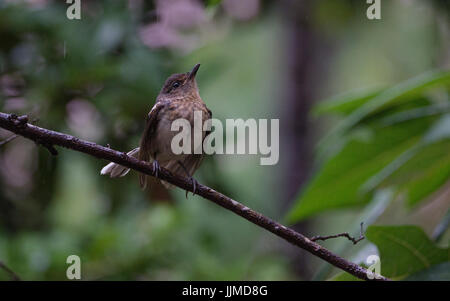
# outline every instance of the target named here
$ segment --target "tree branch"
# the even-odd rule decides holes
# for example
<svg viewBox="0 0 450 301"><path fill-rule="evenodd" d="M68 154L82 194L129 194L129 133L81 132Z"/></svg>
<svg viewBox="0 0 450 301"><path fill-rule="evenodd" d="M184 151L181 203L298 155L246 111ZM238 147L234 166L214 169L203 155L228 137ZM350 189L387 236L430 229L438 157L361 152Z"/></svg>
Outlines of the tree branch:
<svg viewBox="0 0 450 301"><path fill-rule="evenodd" d="M301 234L277 222L216 191L200 183L196 185L196 193L204 198L213 202L222 207L231 211L256 225L265 229L293 244L319 257L333 265L363 280L372 280L367 277L367 270L362 267L343 258L335 254ZM26 123L19 122L19 120L25 120L25 117L16 117L0 112L0 126L19 135L30 139L38 143L48 146L59 145L77 151L88 154L97 158L111 161L130 168L145 174L152 176L154 171L152 165L148 163L129 156L125 153L121 152L65 134L53 131ZM193 191L193 184L187 178L172 174L167 170L162 167L158 174L158 178L168 182L184 190ZM388 278L382 277L374 280L389 280Z"/></svg>

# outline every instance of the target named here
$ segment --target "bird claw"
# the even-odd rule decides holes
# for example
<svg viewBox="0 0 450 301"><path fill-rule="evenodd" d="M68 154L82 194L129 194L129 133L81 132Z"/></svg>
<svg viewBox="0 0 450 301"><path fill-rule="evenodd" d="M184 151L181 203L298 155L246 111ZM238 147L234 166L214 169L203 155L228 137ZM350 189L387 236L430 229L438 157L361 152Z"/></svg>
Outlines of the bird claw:
<svg viewBox="0 0 450 301"><path fill-rule="evenodd" d="M154 171L153 170L153 174L157 179L158 177L158 175L160 170L160 166L157 160L155 160L152 162L152 166Z"/></svg>
<svg viewBox="0 0 450 301"><path fill-rule="evenodd" d="M191 176L190 178L189 176L189 180L190 180L193 187L193 192L192 190L193 196L196 195L198 182L197 181L196 179ZM186 190L186 200L188 197L188 192L190 191Z"/></svg>

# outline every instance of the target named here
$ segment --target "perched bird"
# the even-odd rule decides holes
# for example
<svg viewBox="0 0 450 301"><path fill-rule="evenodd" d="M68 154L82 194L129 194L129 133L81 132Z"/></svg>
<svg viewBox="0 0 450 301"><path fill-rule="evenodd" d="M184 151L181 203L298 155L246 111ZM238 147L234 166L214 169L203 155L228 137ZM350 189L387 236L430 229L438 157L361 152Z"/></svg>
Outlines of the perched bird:
<svg viewBox="0 0 450 301"><path fill-rule="evenodd" d="M192 136L190 141L194 141L193 137L194 129L194 111L201 111L202 127L204 122L212 117L211 111L206 106L199 94L197 83L195 77L201 64L196 64L190 72L171 75L165 82L156 100L155 104L148 114L144 132L141 139L140 147L134 149L127 153L130 156L152 163L155 171L154 177L158 177L158 171L162 166L175 174L186 176L192 181L194 195L196 191L197 182L192 176L201 164L203 158L203 154L195 154L193 143L189 154L175 154L171 148L171 142L173 137L180 132L171 130L172 121L182 118L190 122ZM129 168L111 162L101 170L101 175L108 175L113 178L125 176L129 172ZM142 188L147 188L152 181L151 177L144 174L140 174L140 183ZM174 186L164 181L160 181L165 187L170 188ZM202 142L209 133L208 131L202 131Z"/></svg>

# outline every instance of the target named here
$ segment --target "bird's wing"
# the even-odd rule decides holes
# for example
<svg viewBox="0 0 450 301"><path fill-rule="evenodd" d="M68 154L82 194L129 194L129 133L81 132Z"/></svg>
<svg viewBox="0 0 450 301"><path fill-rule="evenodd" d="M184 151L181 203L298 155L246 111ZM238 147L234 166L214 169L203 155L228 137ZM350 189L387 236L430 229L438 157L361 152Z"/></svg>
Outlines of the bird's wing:
<svg viewBox="0 0 450 301"><path fill-rule="evenodd" d="M151 140L154 135L159 118L158 117L159 112L166 106L166 102L157 102L150 111L147 116L146 121L145 129L141 139L139 155L139 160L149 161L151 155L149 152Z"/></svg>
<svg viewBox="0 0 450 301"><path fill-rule="evenodd" d="M206 107L207 112L208 114L208 118L206 119L212 119L212 114L211 110ZM211 133L211 130L207 130L209 131L206 131L205 138Z"/></svg>
<svg viewBox="0 0 450 301"><path fill-rule="evenodd" d="M150 111L147 116L146 121L145 129L141 139L140 145L139 156L139 160L150 162L152 154L150 152L150 147L151 141L154 136L157 126L159 120L158 116L160 112L167 104L166 102L157 102ZM143 189L145 189L147 185L148 180L146 174L140 174L140 184Z"/></svg>

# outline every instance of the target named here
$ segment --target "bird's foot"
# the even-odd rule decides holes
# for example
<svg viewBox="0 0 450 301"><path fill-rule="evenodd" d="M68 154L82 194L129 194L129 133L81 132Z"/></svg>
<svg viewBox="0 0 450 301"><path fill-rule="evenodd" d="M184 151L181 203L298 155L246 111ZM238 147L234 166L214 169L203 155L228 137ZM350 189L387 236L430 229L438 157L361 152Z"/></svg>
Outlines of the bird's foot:
<svg viewBox="0 0 450 301"><path fill-rule="evenodd" d="M194 177L190 176L189 178L188 176L189 182L190 180L193 187L193 192L192 190L193 195L196 195L197 191L198 182L197 181ZM188 192L190 191L186 190L186 200L188 197Z"/></svg>
<svg viewBox="0 0 450 301"><path fill-rule="evenodd" d="M152 164L153 170L153 174L157 179L158 177L158 175L160 171L160 165L158 161L157 160L153 160Z"/></svg>

